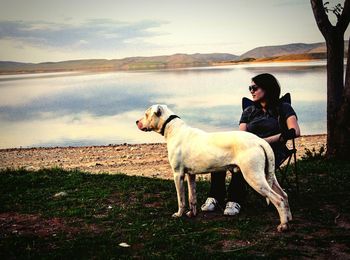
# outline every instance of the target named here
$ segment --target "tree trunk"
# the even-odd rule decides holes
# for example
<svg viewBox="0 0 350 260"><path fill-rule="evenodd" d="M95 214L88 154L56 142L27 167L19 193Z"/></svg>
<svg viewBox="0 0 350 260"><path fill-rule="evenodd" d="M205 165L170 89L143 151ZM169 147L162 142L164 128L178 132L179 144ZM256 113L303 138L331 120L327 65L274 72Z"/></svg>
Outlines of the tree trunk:
<svg viewBox="0 0 350 260"><path fill-rule="evenodd" d="M345 0L342 14L337 16L338 21L335 27L331 24L325 11L325 8L322 0L311 0L311 4L317 25L326 40L327 50L327 156L333 158L346 159L350 159L350 56L348 51L347 73L344 87L344 33L350 21L350 0Z"/></svg>
<svg viewBox="0 0 350 260"><path fill-rule="evenodd" d="M349 160L350 156L350 53L348 48L347 62L345 82L345 86L343 91L342 100L342 104L338 112L337 118L337 122L335 134L334 145L335 149L334 154L329 155L341 159L345 159ZM350 40L349 43L350 46Z"/></svg>
<svg viewBox="0 0 350 260"><path fill-rule="evenodd" d="M339 128L338 123L341 117L341 113L339 113L342 103L343 90L344 82L343 84L344 74L343 72L344 68L344 42L343 35L336 32L336 27L326 35L327 55L327 153L329 157L338 157L339 139L342 134L342 129Z"/></svg>

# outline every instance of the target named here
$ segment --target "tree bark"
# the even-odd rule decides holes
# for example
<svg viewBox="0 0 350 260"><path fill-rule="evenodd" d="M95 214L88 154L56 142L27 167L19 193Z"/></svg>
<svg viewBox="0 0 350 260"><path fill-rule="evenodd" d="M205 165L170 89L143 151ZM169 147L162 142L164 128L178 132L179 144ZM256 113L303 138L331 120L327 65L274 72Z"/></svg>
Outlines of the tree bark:
<svg viewBox="0 0 350 260"><path fill-rule="evenodd" d="M337 115L338 120L336 128L340 129L336 133L336 140L334 145L339 150L335 151L335 157L342 159L350 159L350 53L348 48L347 60L346 71L345 83L342 98L342 104L338 112L338 117ZM350 46L350 38L349 40L349 48Z"/></svg>
<svg viewBox="0 0 350 260"><path fill-rule="evenodd" d="M349 44L348 48L347 59L346 74L345 83L345 90L346 88L349 93L350 89L350 51L349 53L350 49L349 50L350 46L350 38L349 36L348 44Z"/></svg>
<svg viewBox="0 0 350 260"><path fill-rule="evenodd" d="M347 72L345 86L344 85L344 34L350 19L350 1L346 0L344 4L344 8L342 13L338 20L337 25L333 26L330 22L324 8L322 0L310 0L317 25L326 40L327 52L327 156L333 158L346 159L350 158L350 128L349 124L350 116L350 86L349 79L350 81L349 53L348 55Z"/></svg>
<svg viewBox="0 0 350 260"><path fill-rule="evenodd" d="M327 153L329 157L337 157L339 146L339 138L341 130L338 125L340 115L339 111L342 104L343 87L344 85L343 81L344 59L344 40L342 35L337 34L337 31L332 33L328 33L328 38L326 39L327 51Z"/></svg>

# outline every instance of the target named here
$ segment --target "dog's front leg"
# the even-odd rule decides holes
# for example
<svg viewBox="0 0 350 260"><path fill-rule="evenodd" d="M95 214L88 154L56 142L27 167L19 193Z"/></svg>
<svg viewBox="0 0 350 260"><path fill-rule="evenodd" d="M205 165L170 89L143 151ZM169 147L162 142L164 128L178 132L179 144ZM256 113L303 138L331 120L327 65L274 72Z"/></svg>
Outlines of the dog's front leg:
<svg viewBox="0 0 350 260"><path fill-rule="evenodd" d="M190 210L185 214L189 217L195 217L197 214L196 207L197 201L196 192L196 188L195 175L189 174L187 174L188 190L188 195Z"/></svg>
<svg viewBox="0 0 350 260"><path fill-rule="evenodd" d="M177 193L178 205L178 212L175 213L171 216L176 217L181 217L185 210L185 192L183 183L184 181L184 174L179 172L174 172L174 180L176 188Z"/></svg>

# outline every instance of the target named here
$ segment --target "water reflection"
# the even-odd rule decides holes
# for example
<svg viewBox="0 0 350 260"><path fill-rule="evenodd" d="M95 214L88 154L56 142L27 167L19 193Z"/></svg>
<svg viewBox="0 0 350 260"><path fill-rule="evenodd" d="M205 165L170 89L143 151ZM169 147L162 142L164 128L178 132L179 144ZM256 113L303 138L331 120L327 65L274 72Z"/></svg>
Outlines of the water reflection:
<svg viewBox="0 0 350 260"><path fill-rule="evenodd" d="M247 88L253 76L263 72L273 73L280 81L283 93L292 92L292 103L298 115L303 134L326 133L326 76L324 63L317 64L293 63L292 66L271 64L240 65L221 67L183 69L156 71L99 73L95 74L85 74L81 73L40 75L0 76L0 147L75 145L96 145L114 143L162 142L163 138L157 134L140 132L135 125L135 120L141 116L146 108L155 103L164 103L193 126L209 131L237 129L241 111L241 97L250 95Z"/></svg>

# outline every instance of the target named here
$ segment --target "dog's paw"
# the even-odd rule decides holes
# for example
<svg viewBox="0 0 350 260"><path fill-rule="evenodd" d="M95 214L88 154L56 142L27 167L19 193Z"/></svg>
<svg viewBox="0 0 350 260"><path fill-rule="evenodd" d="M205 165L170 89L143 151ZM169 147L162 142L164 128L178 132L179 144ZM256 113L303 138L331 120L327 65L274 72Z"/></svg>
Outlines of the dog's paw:
<svg viewBox="0 0 350 260"><path fill-rule="evenodd" d="M182 214L180 214L177 212L172 215L173 218L177 218L181 217Z"/></svg>
<svg viewBox="0 0 350 260"><path fill-rule="evenodd" d="M196 216L196 214L192 211L188 211L186 214L187 217L191 218Z"/></svg>
<svg viewBox="0 0 350 260"><path fill-rule="evenodd" d="M280 232L284 232L289 230L290 228L288 223L283 223L282 225L282 223L277 227L277 231Z"/></svg>

